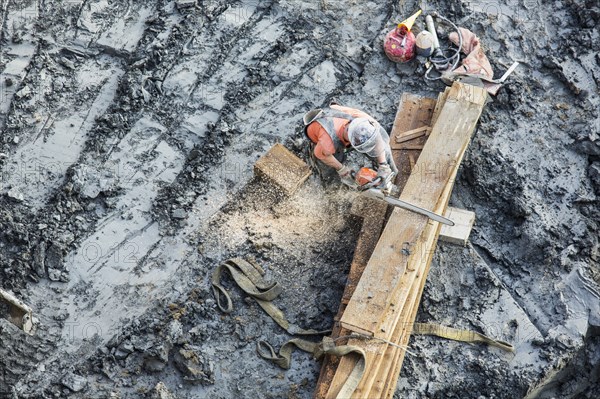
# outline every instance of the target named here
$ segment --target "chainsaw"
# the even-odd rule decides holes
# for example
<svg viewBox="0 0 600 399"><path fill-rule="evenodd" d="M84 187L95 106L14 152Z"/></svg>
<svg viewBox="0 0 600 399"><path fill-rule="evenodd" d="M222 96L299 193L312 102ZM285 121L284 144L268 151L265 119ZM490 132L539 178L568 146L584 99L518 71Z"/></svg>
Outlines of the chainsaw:
<svg viewBox="0 0 600 399"><path fill-rule="evenodd" d="M423 215L435 221L451 226L456 225L453 221L445 217L434 212L415 205L398 198L400 191L397 186L392 183L395 173L393 173L385 180L378 176L376 171L370 168L363 167L356 173L354 177L360 191L367 196L373 198L381 200L391 205Z"/></svg>

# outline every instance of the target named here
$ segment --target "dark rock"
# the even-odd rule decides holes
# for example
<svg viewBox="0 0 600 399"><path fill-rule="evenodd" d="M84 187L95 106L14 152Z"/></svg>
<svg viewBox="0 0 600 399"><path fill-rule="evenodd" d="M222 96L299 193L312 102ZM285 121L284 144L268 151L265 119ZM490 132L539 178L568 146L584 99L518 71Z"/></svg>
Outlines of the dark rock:
<svg viewBox="0 0 600 399"><path fill-rule="evenodd" d="M34 251L33 262L33 267L37 275L41 278L46 277L45 261L46 253L46 243L42 241L36 247Z"/></svg>
<svg viewBox="0 0 600 399"><path fill-rule="evenodd" d="M45 264L48 270L48 273L50 273L50 269L63 270L64 265L63 262L63 252L61 247L53 243L46 251Z"/></svg>
<svg viewBox="0 0 600 399"><path fill-rule="evenodd" d="M68 373L61 379L61 383L70 390L74 392L80 392L85 390L88 386L88 382L86 378L72 373Z"/></svg>
<svg viewBox="0 0 600 399"><path fill-rule="evenodd" d="M153 347L148 350L145 354L143 365L144 369L151 372L156 372L164 370L167 364L169 359L170 345L164 343Z"/></svg>
<svg viewBox="0 0 600 399"><path fill-rule="evenodd" d="M178 219L185 219L186 217L186 213L183 209L179 208L173 210L172 215L173 218Z"/></svg>
<svg viewBox="0 0 600 399"><path fill-rule="evenodd" d="M178 370L184 374L184 379L188 381L205 385L214 383L214 367L211 361L204 355L200 352L199 348L186 344L182 348L177 351L174 356L174 363Z"/></svg>
<svg viewBox="0 0 600 399"><path fill-rule="evenodd" d="M588 170L588 176L589 176L594 187L596 191L596 192L600 192L600 162L596 161L591 164Z"/></svg>

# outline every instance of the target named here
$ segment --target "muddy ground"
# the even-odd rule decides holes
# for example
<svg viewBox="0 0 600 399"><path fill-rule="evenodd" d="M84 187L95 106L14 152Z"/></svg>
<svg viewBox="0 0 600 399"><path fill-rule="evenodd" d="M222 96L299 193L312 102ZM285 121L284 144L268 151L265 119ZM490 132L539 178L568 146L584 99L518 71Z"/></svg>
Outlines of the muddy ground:
<svg viewBox="0 0 600 399"><path fill-rule="evenodd" d="M234 256L253 256L266 270L266 276L286 287L277 303L295 324L320 329L330 326L341 296L359 227L348 211L355 194L313 177L294 198L281 198L252 178L252 165L274 142L282 142L303 157L301 115L315 105L326 105L332 97L373 114L389 131L403 91L435 97L444 84L424 81L418 62L397 66L386 59L380 44L387 30L419 7L439 12L480 36L498 78L515 59L522 64L485 110L457 180L451 203L477 212L477 222L467 248L439 244L417 320L474 329L515 344L515 354L428 337L413 337L396 393L397 398L599 398L600 256L598 237L600 182L600 31L600 9L595 1L502 0L493 2L335 1L208 1L5 0L1 3L0 101L2 187L0 193L0 287L14 292L32 306L39 321L36 336L28 337L0 318L0 398L136 398L140 397L219 398L311 398L320 365L305 354L297 353L288 372L257 357L254 345L262 338L278 346L290 337L228 282L235 310L226 316L217 309L210 287L210 273L222 261Z"/></svg>

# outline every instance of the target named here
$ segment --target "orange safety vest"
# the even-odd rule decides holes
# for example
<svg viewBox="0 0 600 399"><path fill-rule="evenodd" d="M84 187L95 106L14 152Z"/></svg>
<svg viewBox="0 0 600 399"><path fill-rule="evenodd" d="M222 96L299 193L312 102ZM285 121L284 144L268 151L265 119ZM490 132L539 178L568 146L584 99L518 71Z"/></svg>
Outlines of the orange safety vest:
<svg viewBox="0 0 600 399"><path fill-rule="evenodd" d="M357 117L366 117L370 118L367 114L359 110L347 107L333 105L331 108L323 110L323 114L308 125L306 129L306 134L311 141L316 144L314 150L314 154L318 159L322 159L328 156L342 151L346 148L350 147L350 142L344 139L344 131L348 124Z"/></svg>

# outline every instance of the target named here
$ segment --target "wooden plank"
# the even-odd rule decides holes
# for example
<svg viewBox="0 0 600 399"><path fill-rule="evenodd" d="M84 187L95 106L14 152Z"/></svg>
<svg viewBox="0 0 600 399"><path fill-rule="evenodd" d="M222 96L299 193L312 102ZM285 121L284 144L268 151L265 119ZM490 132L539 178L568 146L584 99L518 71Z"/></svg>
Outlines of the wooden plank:
<svg viewBox="0 0 600 399"><path fill-rule="evenodd" d="M466 246L473 226L475 221L475 213L471 211L452 207L448 207L445 213L445 216L455 222L455 226L448 226L446 225L442 226L440 233L440 240L454 244Z"/></svg>
<svg viewBox="0 0 600 399"><path fill-rule="evenodd" d="M418 261L419 265L414 266L419 269L415 280L411 287L409 296L410 300L406 303L402 310L400 317L400 322L395 328L391 341L403 347L408 346L408 341L404 342L403 337L411 335L414 319L411 314L416 314L422 294L422 290L428 273L428 268L434 253L436 237L439 223L430 222L424 232L424 238L428 241L424 245L429 249L425 254L425 258ZM394 346L388 345L382 358L374 383L369 392L369 397L376 397L380 398L387 397L386 394L393 384L394 389L397 384L398 376L394 377L395 372L401 357L403 357L406 351Z"/></svg>
<svg viewBox="0 0 600 399"><path fill-rule="evenodd" d="M442 109L445 104L448 94L450 90L450 87L446 87L446 89L442 92L438 94L438 98L434 109L433 112L431 120L431 126L432 126L436 123L440 113Z"/></svg>
<svg viewBox="0 0 600 399"><path fill-rule="evenodd" d="M387 204L381 201L374 199L361 196L353 202L351 213L356 216L362 218L362 223L349 273L347 282L331 335L332 339L351 334L348 330L342 328L339 321L350 299L383 229L387 208ZM327 394L340 363L340 359L332 356L326 356L323 362L317 385L315 392L315 398L324 398ZM348 374L352 371L353 367L347 371L344 367L347 365L342 365L341 373ZM338 344L343 345L347 341L339 341Z"/></svg>
<svg viewBox="0 0 600 399"><path fill-rule="evenodd" d="M391 330L389 324L394 322L388 315L397 313L395 309L402 305L398 300L402 294L396 290L400 280L406 269L408 258L406 250L413 246L424 230L427 221L426 217L401 209L394 209L350 302L347 307L341 320L342 326L356 332L377 336L389 336ZM450 89L446 103L442 109L430 136L415 166L417 173L411 174L400 197L404 200L428 209L434 209L456 166L458 158L469 141L483 107L487 95L483 89L472 87L456 82Z"/></svg>
<svg viewBox="0 0 600 399"><path fill-rule="evenodd" d="M282 145L277 143L264 155L255 163L254 168L255 175L260 178L268 180L283 191L287 195L292 195L300 187L303 182L307 180L311 173L310 167L303 161Z"/></svg>
<svg viewBox="0 0 600 399"><path fill-rule="evenodd" d="M406 347L400 343L404 334L410 334L414 320L409 319L414 307L418 307L422 290L418 288L424 285L427 274L425 270L432 258L439 229L439 223L429 220L411 255L407 271L402 278L400 285L405 287L408 295L403 301L398 320L389 341ZM399 356L398 351L405 351L393 345L386 345L377 354L372 364L368 365L365 374L368 378L363 378L357 390L362 388L361 395L352 396L357 398L364 397L382 397L388 381L388 377ZM449 195L453 181L452 179L445 189L442 198ZM441 208L445 206L447 200L439 200L444 204L433 209L438 213L442 213ZM410 269L413 273L408 272Z"/></svg>
<svg viewBox="0 0 600 399"><path fill-rule="evenodd" d="M427 131L431 129L429 126L421 126L421 127L404 132L399 134L400 135L395 136L395 142L397 143L401 143L415 139L426 135Z"/></svg>
<svg viewBox="0 0 600 399"><path fill-rule="evenodd" d="M377 397L386 398L393 398L406 352L407 351L399 348L395 348L391 355L392 359L382 390L379 386L373 392ZM416 299L408 316L408 322L396 327L401 329L401 335L399 340L395 341L400 346L405 347L408 345L414 322L415 321L427 276L428 275L436 244L435 243L426 262L426 266L423 275L419 282L418 291L416 295Z"/></svg>
<svg viewBox="0 0 600 399"><path fill-rule="evenodd" d="M417 295L412 301L412 308L408 310L403 309L398 322L395 327L395 331L400 333L400 337L391 341L403 347L407 347L417 313L425 283L441 229L439 223L430 222L436 228L433 236L434 240L426 254L425 262L419 267L425 269L413 284L412 290L418 287ZM376 384L369 394L375 397L392 398L396 387L405 354L405 350L391 346L385 351L389 353L387 364L380 366L379 379L385 380L384 385ZM458 167L456 167L434 210L438 213L443 213L449 201L458 169ZM462 161L467 147L466 145L459 156L458 165ZM431 228L429 232L424 232L424 234L431 234Z"/></svg>
<svg viewBox="0 0 600 399"><path fill-rule="evenodd" d="M423 97L408 93L404 93L401 98L390 137L395 138L403 132L406 132L422 126L429 126L430 124L432 115L436 104L436 100ZM395 139L391 139L390 145L392 150L398 149Z"/></svg>
<svg viewBox="0 0 600 399"><path fill-rule="evenodd" d="M397 148L395 149L412 150L421 150L424 148L424 144L413 144L401 143L395 147Z"/></svg>

